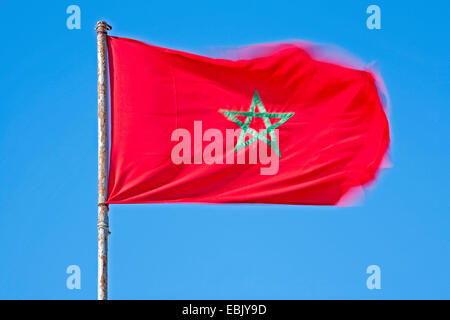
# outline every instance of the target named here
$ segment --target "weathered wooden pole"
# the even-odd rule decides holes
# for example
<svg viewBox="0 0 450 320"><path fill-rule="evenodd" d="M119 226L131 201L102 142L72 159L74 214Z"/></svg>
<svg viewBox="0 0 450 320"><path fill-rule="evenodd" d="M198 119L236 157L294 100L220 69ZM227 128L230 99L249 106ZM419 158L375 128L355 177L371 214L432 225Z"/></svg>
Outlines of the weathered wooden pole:
<svg viewBox="0 0 450 320"><path fill-rule="evenodd" d="M104 21L100 21L96 24L97 36L97 52L98 74L98 226L97 224L98 232L98 300L107 300L107 291L108 279L107 275L108 249L109 222L108 213L108 208L105 203L107 200L107 162L108 158L107 117L107 45L106 33L112 28Z"/></svg>

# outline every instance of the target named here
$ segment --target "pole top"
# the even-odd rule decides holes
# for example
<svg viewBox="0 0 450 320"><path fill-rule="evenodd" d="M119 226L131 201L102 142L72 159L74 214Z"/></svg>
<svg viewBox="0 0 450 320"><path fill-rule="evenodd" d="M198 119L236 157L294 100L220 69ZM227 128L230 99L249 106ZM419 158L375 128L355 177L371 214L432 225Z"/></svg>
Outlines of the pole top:
<svg viewBox="0 0 450 320"><path fill-rule="evenodd" d="M98 33L107 33L108 30L112 30L110 29L113 28L104 21L98 21L95 28L96 29Z"/></svg>

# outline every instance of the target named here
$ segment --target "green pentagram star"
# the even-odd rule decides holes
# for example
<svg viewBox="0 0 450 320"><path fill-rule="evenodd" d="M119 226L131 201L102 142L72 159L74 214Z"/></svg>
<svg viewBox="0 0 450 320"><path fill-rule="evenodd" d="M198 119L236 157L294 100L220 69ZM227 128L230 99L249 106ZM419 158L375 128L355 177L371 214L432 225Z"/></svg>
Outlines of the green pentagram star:
<svg viewBox="0 0 450 320"><path fill-rule="evenodd" d="M218 110L222 113L230 120L234 122L242 128L242 130L239 137L234 152L244 148L259 139L263 141L275 151L280 158L281 156L279 146L274 130L284 123L295 114L294 112L284 113L268 113L265 108L257 91L255 91L250 108L248 112L233 111L225 110ZM263 118L266 129L260 132L259 132L249 127L253 117ZM245 123L241 122L236 116L247 116ZM281 118L276 124L271 124L270 118ZM253 137L246 141L245 138L248 132ZM255 112L256 106L258 106L259 112ZM266 136L268 133L270 137L270 141Z"/></svg>

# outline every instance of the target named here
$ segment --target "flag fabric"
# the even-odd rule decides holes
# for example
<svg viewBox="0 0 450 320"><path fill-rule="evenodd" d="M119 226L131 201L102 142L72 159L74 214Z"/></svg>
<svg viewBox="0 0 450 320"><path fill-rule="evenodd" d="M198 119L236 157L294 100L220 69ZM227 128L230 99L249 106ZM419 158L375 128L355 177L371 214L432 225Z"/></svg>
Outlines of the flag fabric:
<svg viewBox="0 0 450 320"><path fill-rule="evenodd" d="M108 36L108 47L111 97L111 132L108 203L161 203L174 202L197 203L266 203L320 205L335 205L351 190L368 184L375 179L389 145L389 126L375 78L371 72L315 59L306 49L294 44L275 44L269 53L247 59L232 60L211 58L159 47L128 39Z"/></svg>

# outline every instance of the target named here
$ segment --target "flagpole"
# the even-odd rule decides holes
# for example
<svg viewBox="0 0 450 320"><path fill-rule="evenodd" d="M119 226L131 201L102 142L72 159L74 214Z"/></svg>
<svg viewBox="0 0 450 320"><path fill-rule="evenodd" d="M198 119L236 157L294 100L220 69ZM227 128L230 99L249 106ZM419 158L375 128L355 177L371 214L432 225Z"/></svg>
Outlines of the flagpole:
<svg viewBox="0 0 450 320"><path fill-rule="evenodd" d="M106 39L107 31L112 28L104 21L100 21L96 24L97 38L98 89L98 226L97 224L98 232L98 300L107 300L107 287L108 283L107 268L108 257L107 252L108 246L107 246L109 231L109 225L108 208L105 203L107 200L107 154L108 150L107 127L107 64L106 60L107 50Z"/></svg>

